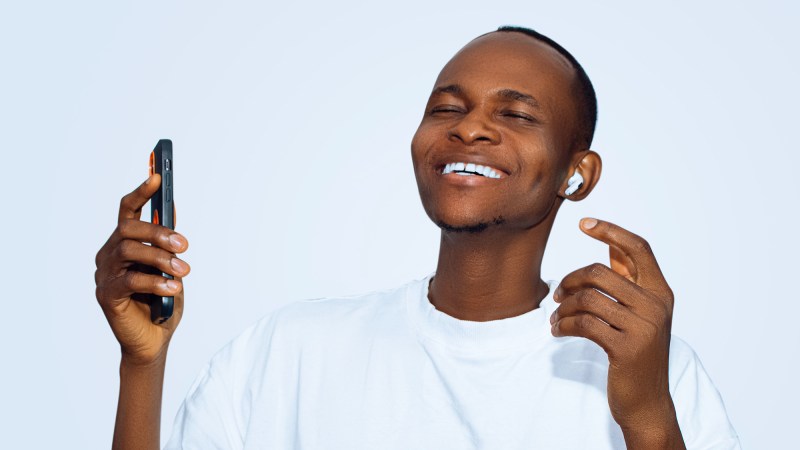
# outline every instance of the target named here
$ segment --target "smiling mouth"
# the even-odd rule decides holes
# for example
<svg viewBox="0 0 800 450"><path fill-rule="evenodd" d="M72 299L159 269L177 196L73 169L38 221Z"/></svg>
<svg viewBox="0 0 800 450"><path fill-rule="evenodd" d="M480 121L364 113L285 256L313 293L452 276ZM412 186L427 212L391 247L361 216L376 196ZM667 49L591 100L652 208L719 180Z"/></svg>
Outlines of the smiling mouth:
<svg viewBox="0 0 800 450"><path fill-rule="evenodd" d="M453 163L446 164L442 170L441 174L444 175L451 173L463 176L479 176L498 179L503 178L502 171L489 166L471 163L457 162L451 162Z"/></svg>

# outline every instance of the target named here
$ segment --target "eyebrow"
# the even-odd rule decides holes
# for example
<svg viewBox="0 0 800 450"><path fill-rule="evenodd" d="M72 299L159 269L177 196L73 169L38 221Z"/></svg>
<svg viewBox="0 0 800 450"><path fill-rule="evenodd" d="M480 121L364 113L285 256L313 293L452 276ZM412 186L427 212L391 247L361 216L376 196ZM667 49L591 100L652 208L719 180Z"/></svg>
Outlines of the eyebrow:
<svg viewBox="0 0 800 450"><path fill-rule="evenodd" d="M504 99L518 101L525 103L535 109L541 110L542 109L540 104L536 98L528 94L512 89L506 88L497 92L497 96ZM451 85L441 86L434 89L431 95L444 94L451 94L459 96L463 95L463 89L460 85L452 84Z"/></svg>
<svg viewBox="0 0 800 450"><path fill-rule="evenodd" d="M506 99L518 101L522 102L527 104L533 108L537 109L541 109L540 105L536 98L528 94L523 93L512 89L503 89L498 92L498 96Z"/></svg>
<svg viewBox="0 0 800 450"><path fill-rule="evenodd" d="M449 85L436 87L433 91L431 95L442 94L447 93L456 95L460 95L464 92L460 85L454 84Z"/></svg>

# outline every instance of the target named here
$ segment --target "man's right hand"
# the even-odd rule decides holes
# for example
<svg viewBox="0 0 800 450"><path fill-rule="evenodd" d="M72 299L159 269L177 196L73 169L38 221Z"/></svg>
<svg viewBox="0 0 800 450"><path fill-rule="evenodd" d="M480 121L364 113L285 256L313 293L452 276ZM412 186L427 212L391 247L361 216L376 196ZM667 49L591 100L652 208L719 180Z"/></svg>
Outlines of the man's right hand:
<svg viewBox="0 0 800 450"><path fill-rule="evenodd" d="M121 347L123 360L128 364L147 365L165 360L170 339L180 321L183 310L183 290L182 277L188 274L190 269L188 264L176 257L176 253L183 253L188 247L188 241L181 235L168 228L139 220L142 208L160 186L160 175L155 174L121 200L117 227L96 255L96 297ZM161 296L174 296L174 315L162 324L155 324L151 322L149 305L138 299L138 294L155 294ZM175 276L174 281L159 275L148 274L145 265Z"/></svg>

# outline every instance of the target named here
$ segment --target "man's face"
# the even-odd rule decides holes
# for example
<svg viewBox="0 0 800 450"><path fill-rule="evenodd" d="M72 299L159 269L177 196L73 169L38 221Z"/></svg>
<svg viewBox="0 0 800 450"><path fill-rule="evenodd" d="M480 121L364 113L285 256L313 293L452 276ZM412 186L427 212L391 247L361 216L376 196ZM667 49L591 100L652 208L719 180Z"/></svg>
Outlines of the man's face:
<svg viewBox="0 0 800 450"><path fill-rule="evenodd" d="M473 41L456 54L441 71L427 105L423 119L412 141L412 158L419 190L425 211L436 224L446 229L479 230L489 227L529 228L540 222L551 209L569 167L571 139L576 117L572 95L574 72L568 61L547 45L520 33L490 33ZM488 176L464 174L471 168L470 164L483 167Z"/></svg>

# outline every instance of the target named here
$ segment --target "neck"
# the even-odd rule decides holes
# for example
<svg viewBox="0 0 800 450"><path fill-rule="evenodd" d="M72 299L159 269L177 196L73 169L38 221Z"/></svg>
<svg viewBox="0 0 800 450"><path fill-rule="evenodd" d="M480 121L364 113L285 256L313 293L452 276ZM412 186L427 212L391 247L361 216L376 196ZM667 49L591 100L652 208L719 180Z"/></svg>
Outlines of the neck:
<svg viewBox="0 0 800 450"><path fill-rule="evenodd" d="M436 309L458 319L473 321L485 321L502 319L520 315L537 308L550 289L540 277L541 265L545 249L557 208L553 208L546 218L531 228L520 230L489 229L476 233L442 231L437 269L429 290L429 299Z"/></svg>

